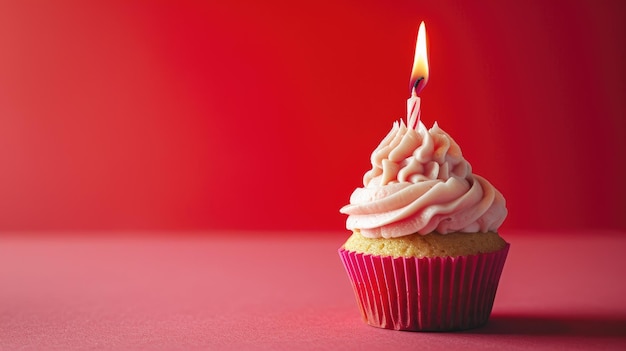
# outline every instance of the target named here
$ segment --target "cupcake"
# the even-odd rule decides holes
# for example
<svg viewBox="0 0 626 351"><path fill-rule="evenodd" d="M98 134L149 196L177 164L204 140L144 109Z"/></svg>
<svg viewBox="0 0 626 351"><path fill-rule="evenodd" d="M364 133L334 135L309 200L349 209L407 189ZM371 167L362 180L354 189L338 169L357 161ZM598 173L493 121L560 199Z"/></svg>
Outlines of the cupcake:
<svg viewBox="0 0 626 351"><path fill-rule="evenodd" d="M472 173L472 167L464 158L458 144L436 122L429 130L420 119L418 90L424 86L426 80L421 77L413 84L412 97L408 100L407 122L395 122L391 130L371 155L372 168L364 176L363 185L352 192L350 203L339 210L348 216L346 226L352 233L338 252L350 279L362 317L370 325L388 329L418 331L448 331L475 328L486 323L490 315L500 277L510 245L497 232L507 214L505 201L501 193L483 177Z"/></svg>

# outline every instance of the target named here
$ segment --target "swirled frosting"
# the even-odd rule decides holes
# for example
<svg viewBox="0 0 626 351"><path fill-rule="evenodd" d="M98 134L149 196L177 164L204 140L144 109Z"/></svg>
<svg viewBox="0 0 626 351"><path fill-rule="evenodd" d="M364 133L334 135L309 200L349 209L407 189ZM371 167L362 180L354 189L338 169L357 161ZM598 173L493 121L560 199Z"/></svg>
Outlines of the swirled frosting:
<svg viewBox="0 0 626 351"><path fill-rule="evenodd" d="M452 232L479 232L496 231L505 219L507 212L502 194L484 178L472 173L471 165L464 159L457 143L435 123L429 131L414 113L408 127L403 121L395 122L391 130L371 155L372 169L365 174L362 188L357 188L350 197L350 204L343 207L340 212L348 215L346 227L351 230L358 229L363 236L373 238L386 238L403 236L415 233L426 234L433 232L444 234Z"/></svg>

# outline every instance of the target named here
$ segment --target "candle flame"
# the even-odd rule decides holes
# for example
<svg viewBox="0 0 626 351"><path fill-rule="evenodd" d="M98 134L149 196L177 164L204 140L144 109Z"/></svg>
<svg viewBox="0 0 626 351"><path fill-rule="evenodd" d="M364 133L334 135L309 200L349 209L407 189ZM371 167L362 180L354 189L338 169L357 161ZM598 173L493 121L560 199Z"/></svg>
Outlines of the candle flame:
<svg viewBox="0 0 626 351"><path fill-rule="evenodd" d="M428 80L428 72L429 74L427 51L425 23L422 21L419 27L416 45L415 56L411 75L410 86L413 95L419 94L426 84Z"/></svg>

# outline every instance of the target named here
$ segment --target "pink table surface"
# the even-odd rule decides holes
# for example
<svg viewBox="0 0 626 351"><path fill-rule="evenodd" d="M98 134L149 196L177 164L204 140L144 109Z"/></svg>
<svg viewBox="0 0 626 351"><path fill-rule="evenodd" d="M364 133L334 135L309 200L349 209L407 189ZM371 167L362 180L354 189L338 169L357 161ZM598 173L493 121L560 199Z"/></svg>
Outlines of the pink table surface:
<svg viewBox="0 0 626 351"><path fill-rule="evenodd" d="M0 350L83 349L183 349L239 350L322 349L345 350L364 349L433 350L437 349L524 350L579 350L626 349L626 232L582 232L572 236L559 233L514 231L503 235L512 245L501 281L490 322L480 329L453 333L418 333L383 330L366 325L360 319L352 291L336 251L347 236L346 232L326 233L243 233L223 232L201 233L84 233L0 234Z"/></svg>

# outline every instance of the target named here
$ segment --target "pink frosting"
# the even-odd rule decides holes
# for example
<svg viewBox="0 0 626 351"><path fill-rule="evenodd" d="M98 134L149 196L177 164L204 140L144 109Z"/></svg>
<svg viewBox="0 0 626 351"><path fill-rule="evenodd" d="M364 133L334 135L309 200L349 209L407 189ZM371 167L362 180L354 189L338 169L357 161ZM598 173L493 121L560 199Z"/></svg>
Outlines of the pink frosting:
<svg viewBox="0 0 626 351"><path fill-rule="evenodd" d="M471 165L464 159L457 143L435 123L429 131L419 119L419 111L413 110L409 119L409 127L402 121L394 123L390 132L373 152L371 157L372 169L365 174L362 188L357 188L350 197L350 204L343 207L340 212L348 215L347 228L351 230L359 229L363 236L373 238L386 238L403 236L415 233L426 234L435 231L442 234L453 232L479 232L496 231L505 219L507 212L502 194L485 179L471 172Z"/></svg>

